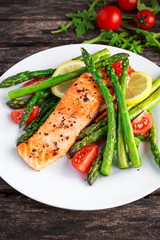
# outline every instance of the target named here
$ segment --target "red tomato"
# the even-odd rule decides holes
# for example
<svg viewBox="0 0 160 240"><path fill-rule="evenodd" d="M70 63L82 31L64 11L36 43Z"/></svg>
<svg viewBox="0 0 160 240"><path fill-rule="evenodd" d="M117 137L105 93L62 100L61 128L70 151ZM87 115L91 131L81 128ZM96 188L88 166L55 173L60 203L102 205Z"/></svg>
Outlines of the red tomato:
<svg viewBox="0 0 160 240"><path fill-rule="evenodd" d="M122 62L117 62L113 64L112 65L112 66L117 74L121 74L122 72ZM128 74L131 74L133 71L132 67L130 65L129 67Z"/></svg>
<svg viewBox="0 0 160 240"><path fill-rule="evenodd" d="M142 10L136 14L135 19L135 21L136 25L142 29L148 29L152 27L155 23L156 18L155 17L154 13L149 10L143 9L145 10Z"/></svg>
<svg viewBox="0 0 160 240"><path fill-rule="evenodd" d="M17 110L11 112L11 117L14 122L18 124L19 124L22 117L23 113L25 109L21 109Z"/></svg>
<svg viewBox="0 0 160 240"><path fill-rule="evenodd" d="M98 12L97 19L97 23L100 29L104 29L108 31L110 30L114 30L113 31L120 27L122 20L122 16L121 12L117 7L109 5L109 6L104 7Z"/></svg>
<svg viewBox="0 0 160 240"><path fill-rule="evenodd" d="M153 123L153 119L152 114L149 114L151 113L145 111L145 112L142 113L131 122L133 129L133 133L136 134L141 134L145 133L151 128Z"/></svg>
<svg viewBox="0 0 160 240"><path fill-rule="evenodd" d="M18 124L19 124L22 117L23 113L25 109L21 109L17 110L11 112L11 117L14 122ZM31 122L37 115L39 111L39 107L38 106L34 106L32 111L27 121L25 122L27 123Z"/></svg>
<svg viewBox="0 0 160 240"><path fill-rule="evenodd" d="M44 77L42 78L36 78L24 84L23 87L29 86L29 85L43 81L49 78L50 77Z"/></svg>
<svg viewBox="0 0 160 240"><path fill-rule="evenodd" d="M77 170L81 172L86 173L88 172L93 161L96 160L96 159L98 155L98 146L96 145L88 145L84 147L78 151L76 153L73 157L71 162L73 167L77 169Z"/></svg>
<svg viewBox="0 0 160 240"><path fill-rule="evenodd" d="M31 122L37 115L39 111L39 106L34 106L32 111L27 121L25 122L27 123Z"/></svg>
<svg viewBox="0 0 160 240"><path fill-rule="evenodd" d="M128 11L130 11L136 8L137 6L137 1L139 0L118 0L118 4L121 9Z"/></svg>

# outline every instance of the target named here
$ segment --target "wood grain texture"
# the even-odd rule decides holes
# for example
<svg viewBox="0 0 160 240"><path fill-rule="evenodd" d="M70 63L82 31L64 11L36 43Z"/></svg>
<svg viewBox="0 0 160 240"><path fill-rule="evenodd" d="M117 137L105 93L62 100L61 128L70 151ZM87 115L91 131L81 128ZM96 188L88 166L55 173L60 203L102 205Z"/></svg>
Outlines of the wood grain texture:
<svg viewBox="0 0 160 240"><path fill-rule="evenodd" d="M0 178L0 240L21 240L30 239L34 240L45 239L67 239L71 240L92 239L100 239L129 240L133 239L140 240L145 240L149 239L158 240L160 235L160 189L137 201L118 208L96 211L71 211L47 206L26 197L15 190ZM68 32L62 33L55 35L51 34L51 30L57 29L60 25L61 21L68 22L68 18L64 16L67 13L85 9L90 1L82 0L69 1L59 0L27 0L23 1L17 0L0 0L0 74L3 74L6 70L19 61L39 51L64 44L79 43L97 36L99 32L97 27L95 31L90 31L81 38L77 38L73 28L70 28ZM141 55L152 61L160 67L160 51L153 48L146 48ZM157 17L157 22L151 31L159 32L160 26L160 13ZM106 3L116 5L116 0L108 0ZM130 13L123 12L123 14L134 16L137 10ZM150 0L146 0L145 3L149 5ZM120 28L119 31L124 30Z"/></svg>

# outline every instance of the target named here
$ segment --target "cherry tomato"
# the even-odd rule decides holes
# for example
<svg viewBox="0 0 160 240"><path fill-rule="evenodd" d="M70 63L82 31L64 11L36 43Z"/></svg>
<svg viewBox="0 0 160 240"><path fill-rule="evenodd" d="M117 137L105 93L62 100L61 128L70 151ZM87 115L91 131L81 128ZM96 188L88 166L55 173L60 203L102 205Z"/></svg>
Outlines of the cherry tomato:
<svg viewBox="0 0 160 240"><path fill-rule="evenodd" d="M145 112L142 113L131 122L133 129L133 133L136 134L141 134L145 133L151 128L153 123L153 119L152 114L149 114L151 113L145 111Z"/></svg>
<svg viewBox="0 0 160 240"><path fill-rule="evenodd" d="M156 18L155 17L154 13L149 10L143 9L145 10L142 10L136 14L135 19L135 21L136 25L142 29L148 29L152 27L155 23Z"/></svg>
<svg viewBox="0 0 160 240"><path fill-rule="evenodd" d="M71 162L73 167L77 169L77 170L81 172L86 173L88 172L93 161L96 160L96 159L98 155L98 146L96 145L88 145L84 147L78 151L76 153L73 157Z"/></svg>
<svg viewBox="0 0 160 240"><path fill-rule="evenodd" d="M137 1L139 0L118 0L118 4L121 9L128 11L130 11L136 8L137 6Z"/></svg>
<svg viewBox="0 0 160 240"><path fill-rule="evenodd" d="M25 109L21 109L17 110L11 112L11 117L14 122L18 124L19 124L22 117L23 113Z"/></svg>
<svg viewBox="0 0 160 240"><path fill-rule="evenodd" d="M50 77L45 77L41 78L36 78L32 80L29 81L22 86L25 87L31 85L35 83L38 83L45 80L49 78Z"/></svg>
<svg viewBox="0 0 160 240"><path fill-rule="evenodd" d="M117 62L113 64L112 65L112 66L117 74L121 74L122 72L122 62ZM133 71L132 67L130 65L129 67L128 74L131 74Z"/></svg>
<svg viewBox="0 0 160 240"><path fill-rule="evenodd" d="M19 124L22 117L23 113L25 109L21 109L17 110L11 112L11 117L14 122L18 124ZM37 115L39 111L39 107L38 106L34 106L32 111L27 121L25 122L27 123L31 122Z"/></svg>
<svg viewBox="0 0 160 240"><path fill-rule="evenodd" d="M37 115L39 111L39 106L34 106L32 111L27 121L25 122L27 123L31 122Z"/></svg>
<svg viewBox="0 0 160 240"><path fill-rule="evenodd" d="M120 27L122 20L122 16L121 12L117 7L109 5L109 6L104 7L98 12L97 19L97 23L100 29L104 29L108 31L110 30L114 30L113 31Z"/></svg>

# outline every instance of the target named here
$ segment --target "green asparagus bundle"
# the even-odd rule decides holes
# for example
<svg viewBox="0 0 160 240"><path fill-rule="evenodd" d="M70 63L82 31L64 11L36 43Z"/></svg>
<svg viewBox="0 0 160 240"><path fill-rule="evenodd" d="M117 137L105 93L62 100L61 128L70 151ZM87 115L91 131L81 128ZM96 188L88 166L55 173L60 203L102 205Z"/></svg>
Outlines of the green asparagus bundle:
<svg viewBox="0 0 160 240"><path fill-rule="evenodd" d="M118 78L114 71L113 67L111 67L110 65L107 67L107 71L113 84L113 86L115 91L116 97L118 100L118 105L119 109L121 109L120 113L121 117L122 124L124 135L125 141L127 145L130 157L132 164L133 167L137 167L141 166L141 162L138 150L135 143L132 126L131 127L131 123L125 100L125 97L122 92L121 87L119 83Z"/></svg>
<svg viewBox="0 0 160 240"><path fill-rule="evenodd" d="M88 69L87 67L83 67L79 69L72 72L61 75L51 78L48 79L41 82L30 85L26 87L24 87L8 92L8 95L10 99L13 99L25 96L36 92L42 90L49 88L56 85L60 84L64 82L78 77L83 73L84 73L88 71ZM107 65L108 64L112 64L116 62L120 61L128 57L128 54L124 53L120 53L111 56L108 58L104 59L101 61L96 63L96 68L101 68Z"/></svg>

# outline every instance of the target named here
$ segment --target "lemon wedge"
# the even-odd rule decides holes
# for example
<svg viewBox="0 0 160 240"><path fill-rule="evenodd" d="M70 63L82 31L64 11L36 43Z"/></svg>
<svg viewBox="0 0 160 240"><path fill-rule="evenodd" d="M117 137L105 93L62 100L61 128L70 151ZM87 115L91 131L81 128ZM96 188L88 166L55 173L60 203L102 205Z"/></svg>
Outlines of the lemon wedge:
<svg viewBox="0 0 160 240"><path fill-rule="evenodd" d="M52 77L56 77L56 76L68 73L76 70L80 68L85 66L84 62L79 60L71 60L73 61L69 61L62 64L58 67L52 76ZM72 84L76 79L72 79L72 80L67 81L58 85L51 87L51 89L54 95L55 95L60 98L62 98L67 91L70 87Z"/></svg>
<svg viewBox="0 0 160 240"><path fill-rule="evenodd" d="M146 73L139 71L137 71L132 73L128 82L126 92L126 103L127 105L131 105L136 104L142 101L148 97L151 91L152 85L152 80L151 76Z"/></svg>

